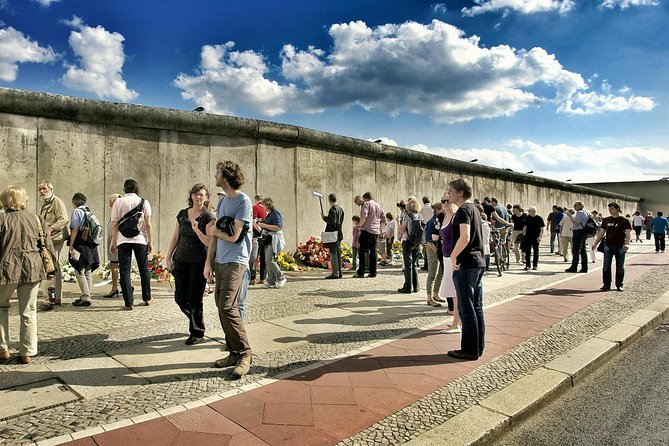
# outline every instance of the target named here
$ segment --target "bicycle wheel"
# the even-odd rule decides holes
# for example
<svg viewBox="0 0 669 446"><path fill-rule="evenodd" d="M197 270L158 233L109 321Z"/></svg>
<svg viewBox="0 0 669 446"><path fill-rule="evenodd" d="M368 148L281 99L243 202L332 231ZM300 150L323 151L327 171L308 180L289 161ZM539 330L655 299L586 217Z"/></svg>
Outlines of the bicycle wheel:
<svg viewBox="0 0 669 446"><path fill-rule="evenodd" d="M508 246L509 245L504 244L503 247L503 269L507 272L510 268L510 252Z"/></svg>
<svg viewBox="0 0 669 446"><path fill-rule="evenodd" d="M502 249L501 244L497 244L495 248L495 259L496 267L498 272L498 276L502 276L503 264L502 266L503 262Z"/></svg>

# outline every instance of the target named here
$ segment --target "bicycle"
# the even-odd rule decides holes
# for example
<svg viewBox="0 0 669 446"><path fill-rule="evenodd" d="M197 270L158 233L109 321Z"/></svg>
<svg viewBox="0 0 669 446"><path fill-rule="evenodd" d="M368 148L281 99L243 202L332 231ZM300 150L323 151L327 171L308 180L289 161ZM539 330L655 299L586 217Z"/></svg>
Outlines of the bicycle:
<svg viewBox="0 0 669 446"><path fill-rule="evenodd" d="M501 241L501 235L499 229L494 228L491 230L490 249L491 253L495 258L495 262L498 273L498 276L502 276L502 272L509 270L510 260L510 253L508 247L508 238L509 234L507 230L505 240Z"/></svg>

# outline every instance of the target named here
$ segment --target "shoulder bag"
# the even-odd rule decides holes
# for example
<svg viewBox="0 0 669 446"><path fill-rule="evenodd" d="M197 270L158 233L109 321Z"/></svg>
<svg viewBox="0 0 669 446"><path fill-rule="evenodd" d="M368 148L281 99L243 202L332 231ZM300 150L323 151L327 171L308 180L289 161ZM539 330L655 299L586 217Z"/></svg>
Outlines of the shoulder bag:
<svg viewBox="0 0 669 446"><path fill-rule="evenodd" d="M46 239L43 226L41 223L40 217L36 215L38 226L38 249L45 271L48 276L54 275L56 271L56 267L55 260L51 253L46 246Z"/></svg>

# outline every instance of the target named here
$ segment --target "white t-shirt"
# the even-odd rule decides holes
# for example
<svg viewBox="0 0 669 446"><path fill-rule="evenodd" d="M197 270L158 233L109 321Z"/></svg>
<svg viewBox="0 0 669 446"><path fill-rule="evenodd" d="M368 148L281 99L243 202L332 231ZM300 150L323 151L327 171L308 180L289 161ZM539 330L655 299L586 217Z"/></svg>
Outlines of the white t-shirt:
<svg viewBox="0 0 669 446"><path fill-rule="evenodd" d="M389 221L384 228L383 233L384 238L389 239L395 236L395 232L396 230L397 224L396 220L392 219L394 220Z"/></svg>
<svg viewBox="0 0 669 446"><path fill-rule="evenodd" d="M643 217L639 215L634 215L632 218L632 225L635 226L639 227L644 225L644 217Z"/></svg>
<svg viewBox="0 0 669 446"><path fill-rule="evenodd" d="M139 205L141 201L141 197L133 193L127 193L122 197L117 199L113 204L112 211L111 221L116 222L120 221L124 215L134 208ZM131 238L127 238L122 235L120 231L118 233L117 245L120 245L124 243L130 243L147 244L146 231L146 224L144 221L140 229L140 234ZM143 213L144 217L150 217L152 213L151 207L148 200L144 198Z"/></svg>
<svg viewBox="0 0 669 446"><path fill-rule="evenodd" d="M421 214L423 224L425 224L431 219L434 214L434 211L429 203L425 204L424 204L420 211L420 216Z"/></svg>

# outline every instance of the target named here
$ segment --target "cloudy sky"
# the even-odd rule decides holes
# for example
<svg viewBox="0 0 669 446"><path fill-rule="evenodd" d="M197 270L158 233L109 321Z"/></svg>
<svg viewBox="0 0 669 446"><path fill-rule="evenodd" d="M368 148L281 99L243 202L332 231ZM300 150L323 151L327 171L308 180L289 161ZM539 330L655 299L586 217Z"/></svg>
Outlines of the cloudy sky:
<svg viewBox="0 0 669 446"><path fill-rule="evenodd" d="M189 110L200 105L210 112L283 122L368 140L380 139L389 144L466 160L477 158L480 163L573 182L647 180L669 176L669 0L495 0L428 2L416 0L265 0L243 1L205 0L0 0L0 86Z"/></svg>

